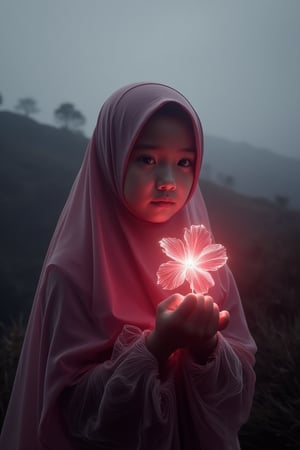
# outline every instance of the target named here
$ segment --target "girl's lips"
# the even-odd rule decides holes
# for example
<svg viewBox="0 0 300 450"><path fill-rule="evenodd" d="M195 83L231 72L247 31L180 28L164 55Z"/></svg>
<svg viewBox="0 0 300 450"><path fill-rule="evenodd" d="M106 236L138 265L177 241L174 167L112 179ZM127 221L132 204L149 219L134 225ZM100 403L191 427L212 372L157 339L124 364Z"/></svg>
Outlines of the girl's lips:
<svg viewBox="0 0 300 450"><path fill-rule="evenodd" d="M171 206L175 204L175 201L171 199L159 199L151 201L151 203L157 206Z"/></svg>

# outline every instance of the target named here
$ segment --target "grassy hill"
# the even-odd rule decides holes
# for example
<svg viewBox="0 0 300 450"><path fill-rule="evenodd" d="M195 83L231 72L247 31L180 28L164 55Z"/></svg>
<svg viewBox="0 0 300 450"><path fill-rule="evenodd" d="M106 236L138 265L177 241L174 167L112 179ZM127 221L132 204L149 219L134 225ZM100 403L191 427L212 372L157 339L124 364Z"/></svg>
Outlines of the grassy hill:
<svg viewBox="0 0 300 450"><path fill-rule="evenodd" d="M0 198L1 210L0 233L0 296L8 301L0 303L0 317L4 320L18 311L27 313L30 308L39 270L58 217L81 162L87 142L86 138L68 131L39 124L31 119L12 113L0 113Z"/></svg>
<svg viewBox="0 0 300 450"><path fill-rule="evenodd" d="M257 386L251 419L241 432L242 449L279 450L296 448L300 441L299 399L300 395L300 309L299 305L300 289L300 211L280 207L269 200L262 198L251 198L203 179L200 183L207 205L216 240L227 247L229 262L239 286L249 326L258 345L257 364ZM59 215L82 160L87 141L84 136L41 124L17 114L0 112L0 206L1 210L0 233L0 320L3 324L0 339L0 418L3 418L12 382L28 314L30 309L44 256ZM18 322L19 313L24 317L23 325ZM17 323L11 324L10 319L14 319Z"/></svg>

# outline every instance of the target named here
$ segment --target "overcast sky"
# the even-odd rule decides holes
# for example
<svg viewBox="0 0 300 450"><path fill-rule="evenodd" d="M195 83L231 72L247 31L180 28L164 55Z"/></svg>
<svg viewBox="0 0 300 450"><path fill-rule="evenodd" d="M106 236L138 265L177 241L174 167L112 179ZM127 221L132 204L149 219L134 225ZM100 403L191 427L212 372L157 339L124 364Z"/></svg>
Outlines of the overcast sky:
<svg viewBox="0 0 300 450"><path fill-rule="evenodd" d="M38 121L54 124L53 111L63 102L72 102L87 118L85 133L90 135L94 127L100 106L110 93L122 85L137 81L157 81L172 85L186 95L198 111L206 133L248 143L290 156L300 157L300 0L0 0L0 89L4 102L2 108L13 110L19 98L31 96L36 99L40 112L35 116Z"/></svg>

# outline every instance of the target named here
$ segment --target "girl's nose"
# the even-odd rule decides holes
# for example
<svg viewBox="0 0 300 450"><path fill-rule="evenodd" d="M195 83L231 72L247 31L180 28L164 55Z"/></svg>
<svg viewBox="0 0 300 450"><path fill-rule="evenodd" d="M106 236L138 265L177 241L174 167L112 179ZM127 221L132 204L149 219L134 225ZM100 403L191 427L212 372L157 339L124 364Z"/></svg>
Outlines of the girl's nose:
<svg viewBox="0 0 300 450"><path fill-rule="evenodd" d="M162 171L158 177L157 176L156 187L159 190L169 190L173 191L176 190L176 182L171 170L165 169L167 170Z"/></svg>

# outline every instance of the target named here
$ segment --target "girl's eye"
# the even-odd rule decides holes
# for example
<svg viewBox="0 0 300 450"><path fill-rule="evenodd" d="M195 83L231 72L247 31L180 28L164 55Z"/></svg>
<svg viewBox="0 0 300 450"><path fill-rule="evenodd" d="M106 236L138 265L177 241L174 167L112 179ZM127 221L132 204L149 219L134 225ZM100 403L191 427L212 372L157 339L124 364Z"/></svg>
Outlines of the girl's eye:
<svg viewBox="0 0 300 450"><path fill-rule="evenodd" d="M155 161L153 157L145 155L141 155L143 156L139 156L138 161L144 164L149 165L154 165L155 163Z"/></svg>
<svg viewBox="0 0 300 450"><path fill-rule="evenodd" d="M179 165L183 167L192 167L194 165L194 161L190 159L186 158L184 158L180 160L178 164Z"/></svg>

